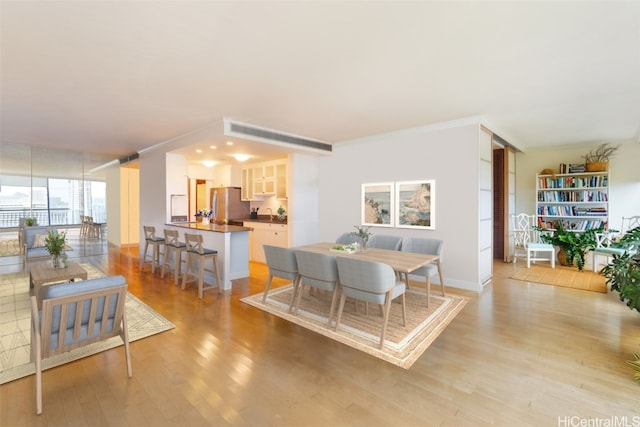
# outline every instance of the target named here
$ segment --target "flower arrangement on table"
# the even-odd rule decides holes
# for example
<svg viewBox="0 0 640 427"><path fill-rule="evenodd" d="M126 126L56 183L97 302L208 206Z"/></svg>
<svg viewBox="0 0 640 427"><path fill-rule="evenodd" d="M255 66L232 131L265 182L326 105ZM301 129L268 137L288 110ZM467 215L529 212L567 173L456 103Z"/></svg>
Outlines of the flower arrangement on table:
<svg viewBox="0 0 640 427"><path fill-rule="evenodd" d="M370 226L359 226L355 225L356 231L351 233L354 236L361 240L362 244L365 248L368 241L368 239L373 234L369 232Z"/></svg>
<svg viewBox="0 0 640 427"><path fill-rule="evenodd" d="M64 265L62 266L67 267L66 256L64 253L66 240L66 236L64 232L58 233L50 230L47 234L45 241L45 247L52 256L53 267L57 268L61 267L60 261Z"/></svg>
<svg viewBox="0 0 640 427"><path fill-rule="evenodd" d="M210 209L202 208L194 215L197 217L208 218L210 219L212 215L213 211Z"/></svg>

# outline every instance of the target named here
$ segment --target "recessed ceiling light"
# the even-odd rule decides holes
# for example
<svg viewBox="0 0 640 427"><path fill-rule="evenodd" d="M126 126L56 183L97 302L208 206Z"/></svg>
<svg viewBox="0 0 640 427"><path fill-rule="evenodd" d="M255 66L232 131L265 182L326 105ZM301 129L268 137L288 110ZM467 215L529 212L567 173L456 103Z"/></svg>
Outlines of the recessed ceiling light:
<svg viewBox="0 0 640 427"><path fill-rule="evenodd" d="M196 153L202 153L202 150L200 149L196 149Z"/></svg>
<svg viewBox="0 0 640 427"><path fill-rule="evenodd" d="M208 148L212 149L216 149L218 148L214 145L212 145Z"/></svg>
<svg viewBox="0 0 640 427"><path fill-rule="evenodd" d="M233 141L227 141L226 144L230 146L234 144Z"/></svg>
<svg viewBox="0 0 640 427"><path fill-rule="evenodd" d="M244 154L235 154L234 157L237 161L242 162L246 161L251 156Z"/></svg>
<svg viewBox="0 0 640 427"><path fill-rule="evenodd" d="M208 167L212 167L217 163L214 161L203 161L204 166Z"/></svg>

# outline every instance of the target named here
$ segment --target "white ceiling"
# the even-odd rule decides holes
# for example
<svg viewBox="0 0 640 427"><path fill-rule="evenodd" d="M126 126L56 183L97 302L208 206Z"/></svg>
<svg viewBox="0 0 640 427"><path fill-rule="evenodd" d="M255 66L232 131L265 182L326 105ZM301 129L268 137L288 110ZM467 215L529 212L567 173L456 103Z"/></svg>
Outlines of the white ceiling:
<svg viewBox="0 0 640 427"><path fill-rule="evenodd" d="M302 1L129 1L2 1L0 5L0 141L51 147L122 157L221 121L223 117L332 143L472 116L484 116L489 127L522 150L540 145L640 141L640 2L570 2ZM211 133L193 143L223 147L224 140Z"/></svg>

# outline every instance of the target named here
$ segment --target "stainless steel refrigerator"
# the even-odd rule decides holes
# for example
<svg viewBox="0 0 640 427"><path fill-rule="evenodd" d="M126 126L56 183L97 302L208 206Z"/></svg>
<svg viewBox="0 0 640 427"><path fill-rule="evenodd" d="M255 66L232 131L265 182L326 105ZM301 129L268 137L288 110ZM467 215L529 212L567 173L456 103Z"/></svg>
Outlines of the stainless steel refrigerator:
<svg viewBox="0 0 640 427"><path fill-rule="evenodd" d="M218 220L227 219L248 219L250 216L250 202L241 200L241 187L219 187L210 189L211 208L213 212L213 218Z"/></svg>

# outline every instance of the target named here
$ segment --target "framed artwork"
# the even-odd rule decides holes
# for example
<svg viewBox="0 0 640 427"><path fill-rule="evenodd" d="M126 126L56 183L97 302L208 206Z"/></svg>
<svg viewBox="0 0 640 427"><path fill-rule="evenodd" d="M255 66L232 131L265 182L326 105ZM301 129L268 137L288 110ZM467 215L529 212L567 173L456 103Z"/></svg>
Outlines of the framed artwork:
<svg viewBox="0 0 640 427"><path fill-rule="evenodd" d="M396 182L396 227L401 228L435 229L435 180L424 180L420 181Z"/></svg>
<svg viewBox="0 0 640 427"><path fill-rule="evenodd" d="M371 226L394 227L394 184L392 183L380 183L362 184L361 208L362 210L361 217L361 224Z"/></svg>

